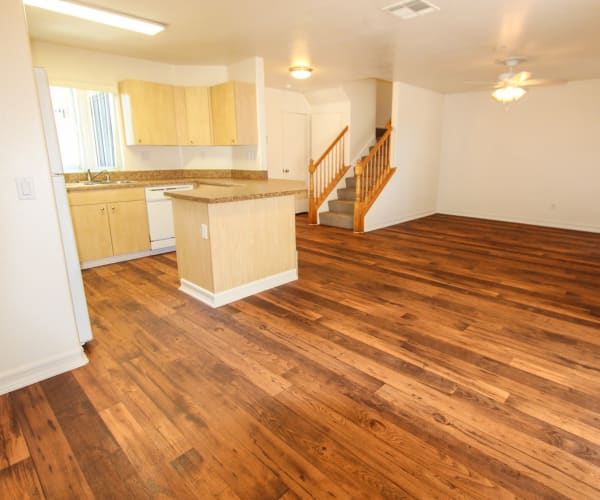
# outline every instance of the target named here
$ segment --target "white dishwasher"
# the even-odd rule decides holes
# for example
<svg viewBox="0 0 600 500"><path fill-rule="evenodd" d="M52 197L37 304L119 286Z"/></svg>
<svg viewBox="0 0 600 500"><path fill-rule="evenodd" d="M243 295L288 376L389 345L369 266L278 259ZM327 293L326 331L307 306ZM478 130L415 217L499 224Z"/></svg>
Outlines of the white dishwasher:
<svg viewBox="0 0 600 500"><path fill-rule="evenodd" d="M172 200L164 194L167 192L186 190L190 190L195 187L191 184L181 184L179 185L157 186L145 188L148 218L150 235L151 249L153 253L161 253L175 250L175 242L174 227L172 211Z"/></svg>

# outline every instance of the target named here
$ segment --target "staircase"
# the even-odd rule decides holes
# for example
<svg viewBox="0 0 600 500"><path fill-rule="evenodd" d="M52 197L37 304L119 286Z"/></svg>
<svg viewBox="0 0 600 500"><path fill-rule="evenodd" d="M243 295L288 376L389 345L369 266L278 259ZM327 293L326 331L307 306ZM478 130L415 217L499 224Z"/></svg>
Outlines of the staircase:
<svg viewBox="0 0 600 500"><path fill-rule="evenodd" d="M348 128L344 128L316 163L311 160L309 167L310 180L309 193L309 224L320 224L353 230L358 233L364 232L364 222L366 214L396 170L390 166L390 143L392 128L389 120L385 129L376 129L377 141L366 156L357 161L353 177L344 177L349 169L350 165L345 165L343 141ZM329 211L318 213L319 207L327 198L336 189L338 199L328 201ZM337 187L343 178L345 182L345 187Z"/></svg>
<svg viewBox="0 0 600 500"><path fill-rule="evenodd" d="M345 187L337 189L337 200L332 200L328 201L328 205L329 211L319 213L319 224L352 230L354 222L354 211L356 195L356 176L345 178Z"/></svg>
<svg viewBox="0 0 600 500"><path fill-rule="evenodd" d="M328 205L329 211L320 213L319 216L320 225L324 225L353 230L354 228L354 215L356 195L356 176L345 177L345 187L337 188L337 199L328 201ZM384 128L376 128L376 141L378 142L388 129ZM366 160L367 156L363 156L360 161ZM373 146L369 150L370 153L376 146Z"/></svg>

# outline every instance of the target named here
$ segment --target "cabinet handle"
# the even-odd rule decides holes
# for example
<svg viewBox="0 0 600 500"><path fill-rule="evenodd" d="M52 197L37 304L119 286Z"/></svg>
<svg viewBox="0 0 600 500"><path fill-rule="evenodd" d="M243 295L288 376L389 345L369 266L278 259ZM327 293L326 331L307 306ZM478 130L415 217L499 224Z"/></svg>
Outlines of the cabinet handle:
<svg viewBox="0 0 600 500"><path fill-rule="evenodd" d="M102 206L100 210L101 214L104 214L105 210L104 206L103 208Z"/></svg>
<svg viewBox="0 0 600 500"><path fill-rule="evenodd" d="M142 143L142 139L138 139L138 143Z"/></svg>
<svg viewBox="0 0 600 500"><path fill-rule="evenodd" d="M115 206L111 206L111 210L114 214L116 207Z"/></svg>

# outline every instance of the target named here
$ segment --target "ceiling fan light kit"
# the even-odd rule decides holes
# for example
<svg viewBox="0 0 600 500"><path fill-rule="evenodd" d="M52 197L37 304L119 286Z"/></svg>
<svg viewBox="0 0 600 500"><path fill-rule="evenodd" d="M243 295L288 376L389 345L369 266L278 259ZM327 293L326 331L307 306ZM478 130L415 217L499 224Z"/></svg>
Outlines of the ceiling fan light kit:
<svg viewBox="0 0 600 500"><path fill-rule="evenodd" d="M501 87L495 90L492 94L495 100L501 103L506 104L514 102L518 100L526 94L526 90L520 87L510 86L512 85L506 85L508 86Z"/></svg>

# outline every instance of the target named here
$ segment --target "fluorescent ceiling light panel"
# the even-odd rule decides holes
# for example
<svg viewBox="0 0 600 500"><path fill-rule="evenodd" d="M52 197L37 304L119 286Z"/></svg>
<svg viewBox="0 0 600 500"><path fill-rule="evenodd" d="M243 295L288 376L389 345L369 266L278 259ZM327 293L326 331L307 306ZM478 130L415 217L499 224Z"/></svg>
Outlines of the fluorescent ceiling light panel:
<svg viewBox="0 0 600 500"><path fill-rule="evenodd" d="M154 35L164 30L166 25L158 23L144 20L126 15L64 0L23 0L24 5L35 7L71 16L107 25L148 35Z"/></svg>

